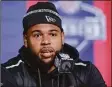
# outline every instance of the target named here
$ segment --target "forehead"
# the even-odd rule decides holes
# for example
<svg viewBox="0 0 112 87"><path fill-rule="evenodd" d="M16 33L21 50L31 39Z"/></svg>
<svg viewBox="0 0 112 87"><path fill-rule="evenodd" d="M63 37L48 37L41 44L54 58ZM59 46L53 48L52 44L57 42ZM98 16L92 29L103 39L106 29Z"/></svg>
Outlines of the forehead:
<svg viewBox="0 0 112 87"><path fill-rule="evenodd" d="M61 30L58 26L51 24L37 24L28 29L28 32L38 31L43 32L49 32L54 30L55 31L61 32Z"/></svg>

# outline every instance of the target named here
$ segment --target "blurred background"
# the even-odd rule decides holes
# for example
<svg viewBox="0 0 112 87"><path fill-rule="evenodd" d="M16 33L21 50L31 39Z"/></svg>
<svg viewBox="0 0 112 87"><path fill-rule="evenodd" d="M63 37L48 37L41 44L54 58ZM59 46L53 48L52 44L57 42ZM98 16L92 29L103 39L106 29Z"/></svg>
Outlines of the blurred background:
<svg viewBox="0 0 112 87"><path fill-rule="evenodd" d="M111 1L95 1L91 0L87 1L68 1L52 0L52 1L56 6L60 14L62 19L63 27L65 34L65 42L72 45L73 46L80 52L80 57L83 61L84 60L90 61L96 65L96 66L100 71L105 81L108 86L112 86L111 83L111 44L112 46L111 39L112 32L111 27ZM3 63L7 61L11 58L17 55L18 53L19 48L23 45L23 38L22 31L23 33L22 20L24 15L29 6L30 6L38 2L39 0L35 1L1 1L1 47L1 53L0 55L1 59L1 63ZM47 1L49 0L45 0Z"/></svg>

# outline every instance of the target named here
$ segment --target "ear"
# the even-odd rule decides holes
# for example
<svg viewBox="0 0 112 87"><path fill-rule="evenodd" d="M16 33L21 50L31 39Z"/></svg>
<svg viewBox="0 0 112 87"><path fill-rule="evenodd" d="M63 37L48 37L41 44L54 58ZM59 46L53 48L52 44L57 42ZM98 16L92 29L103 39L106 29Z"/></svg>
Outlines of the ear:
<svg viewBox="0 0 112 87"><path fill-rule="evenodd" d="M24 35L23 40L24 38L24 45L27 49L28 46L27 43L28 45L27 40L27 35Z"/></svg>
<svg viewBox="0 0 112 87"><path fill-rule="evenodd" d="M62 43L64 46L64 32L62 32Z"/></svg>

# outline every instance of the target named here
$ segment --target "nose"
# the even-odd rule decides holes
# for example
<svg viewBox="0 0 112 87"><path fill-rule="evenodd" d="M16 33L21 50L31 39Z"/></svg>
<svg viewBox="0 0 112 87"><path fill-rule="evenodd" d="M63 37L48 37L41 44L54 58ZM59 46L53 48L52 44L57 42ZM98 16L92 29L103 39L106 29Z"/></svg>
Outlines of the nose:
<svg viewBox="0 0 112 87"><path fill-rule="evenodd" d="M50 41L50 37L47 35L43 35L41 45L50 45L51 44Z"/></svg>

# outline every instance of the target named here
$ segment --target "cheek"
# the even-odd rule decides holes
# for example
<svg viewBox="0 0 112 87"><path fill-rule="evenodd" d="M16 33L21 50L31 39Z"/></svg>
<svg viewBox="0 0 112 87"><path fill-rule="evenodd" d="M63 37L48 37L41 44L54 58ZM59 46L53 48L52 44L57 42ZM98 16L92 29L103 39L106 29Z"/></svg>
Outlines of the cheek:
<svg viewBox="0 0 112 87"><path fill-rule="evenodd" d="M52 41L53 44L51 45L55 48L54 49L59 51L62 47L62 39L60 38L58 39L54 39L56 40Z"/></svg>
<svg viewBox="0 0 112 87"><path fill-rule="evenodd" d="M31 39L30 41L29 39L28 46L34 53L38 54L38 53L40 49L40 42L36 40Z"/></svg>

